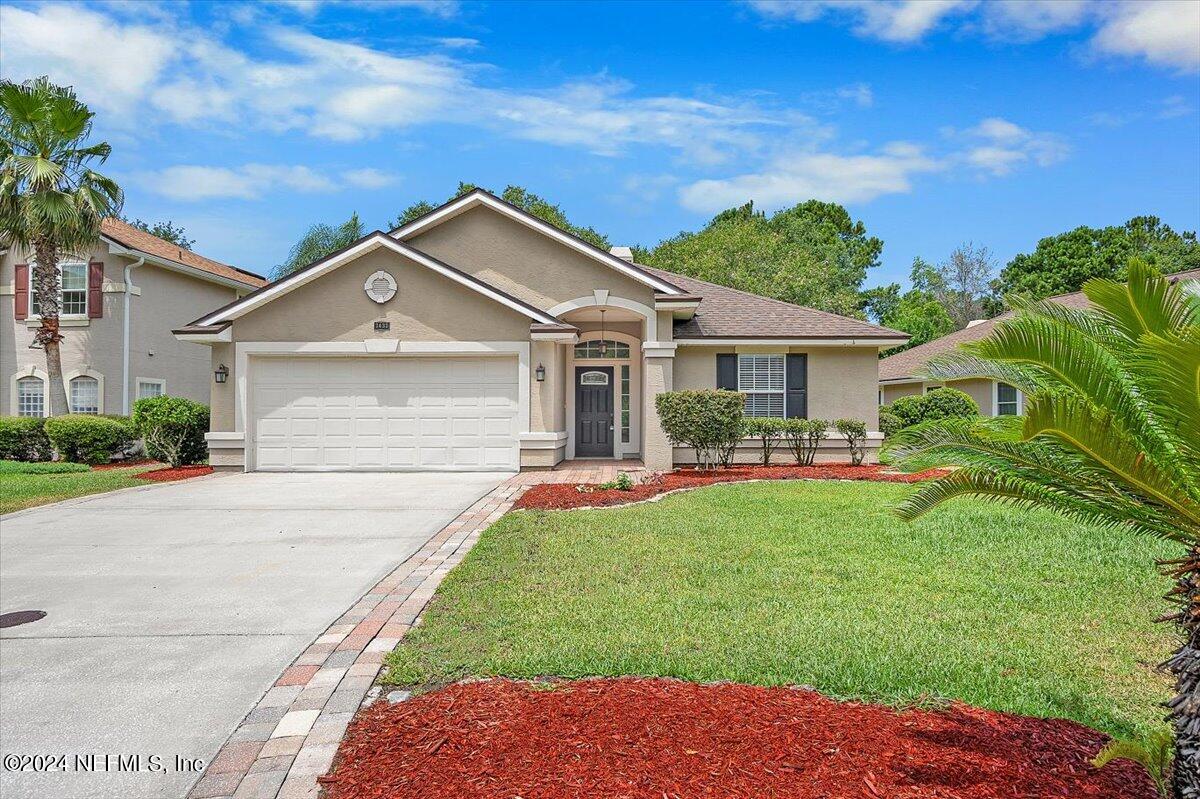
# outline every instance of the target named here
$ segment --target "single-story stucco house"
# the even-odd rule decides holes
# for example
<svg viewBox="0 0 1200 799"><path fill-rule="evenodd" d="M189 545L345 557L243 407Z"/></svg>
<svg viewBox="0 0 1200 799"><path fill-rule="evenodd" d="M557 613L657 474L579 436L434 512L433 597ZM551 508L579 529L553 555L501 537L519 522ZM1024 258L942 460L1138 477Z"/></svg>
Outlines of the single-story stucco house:
<svg viewBox="0 0 1200 799"><path fill-rule="evenodd" d="M691 451L673 451L657 420L655 396L670 390L728 388L745 392L747 414L859 419L877 431L878 351L906 340L905 334L865 322L750 294L635 264L627 247L605 252L477 189L389 233L376 232L282 280L208 313L174 332L180 340L212 346L211 461L218 468L254 470L512 469L552 467L569 458L642 458L647 469L662 470L692 459ZM829 440L821 460L845 458L844 442ZM873 455L882 436L872 431L868 445ZM748 441L742 457L755 457Z"/></svg>
<svg viewBox="0 0 1200 799"><path fill-rule="evenodd" d="M990 379L976 378L945 382L925 377L925 365L935 357L949 353L964 343L982 340L993 331L997 322L1012 316L1011 310L993 319L973 321L965 328L880 360L878 404L887 406L900 397L922 394L945 385L966 392L976 401L983 416L1022 415L1024 407L1024 398L1021 392L1011 385ZM1048 298L1054 302L1073 309L1089 308L1089 302L1082 291ZM1173 281L1200 282L1200 270L1189 270L1171 275Z"/></svg>

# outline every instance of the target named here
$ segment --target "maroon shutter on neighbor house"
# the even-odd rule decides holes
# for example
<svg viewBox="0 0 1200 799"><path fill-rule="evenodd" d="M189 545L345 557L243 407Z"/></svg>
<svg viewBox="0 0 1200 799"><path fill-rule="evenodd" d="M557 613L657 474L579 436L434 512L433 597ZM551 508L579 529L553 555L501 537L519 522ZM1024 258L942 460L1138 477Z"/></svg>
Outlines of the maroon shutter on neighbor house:
<svg viewBox="0 0 1200 799"><path fill-rule="evenodd" d="M30 293L29 272L28 264L16 264L14 277L15 315L15 320L24 320L28 318Z"/></svg>
<svg viewBox="0 0 1200 799"><path fill-rule="evenodd" d="M103 314L103 289L104 263L93 261L88 264L88 294L87 303L89 318L102 318Z"/></svg>

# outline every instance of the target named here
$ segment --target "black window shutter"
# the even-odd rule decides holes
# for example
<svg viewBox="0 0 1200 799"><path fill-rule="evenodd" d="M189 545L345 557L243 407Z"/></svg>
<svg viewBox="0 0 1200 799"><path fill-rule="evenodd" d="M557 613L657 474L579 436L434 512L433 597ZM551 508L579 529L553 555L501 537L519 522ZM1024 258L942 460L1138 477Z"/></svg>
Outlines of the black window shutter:
<svg viewBox="0 0 1200 799"><path fill-rule="evenodd" d="M786 417L791 418L807 418L807 354L787 354L786 359Z"/></svg>
<svg viewBox="0 0 1200 799"><path fill-rule="evenodd" d="M738 367L736 354L718 354L716 358L717 366L717 388L738 391Z"/></svg>

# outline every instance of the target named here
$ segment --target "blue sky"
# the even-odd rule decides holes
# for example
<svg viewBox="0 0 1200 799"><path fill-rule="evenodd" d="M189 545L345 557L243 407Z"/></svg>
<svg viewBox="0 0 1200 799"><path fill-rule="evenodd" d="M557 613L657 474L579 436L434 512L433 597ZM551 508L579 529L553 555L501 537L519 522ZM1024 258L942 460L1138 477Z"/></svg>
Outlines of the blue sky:
<svg viewBox="0 0 1200 799"><path fill-rule="evenodd" d="M561 204L573 221L603 230L614 243L650 245L749 199L770 210L814 197L841 202L885 243L883 265L868 278L869 286L904 278L914 255L937 261L965 240L990 247L1000 265L1045 237L1081 224L1101 226L1151 212L1178 229L1200 228L1200 2L1024 2L815 0L811 2L613 3L299 2L258 3L0 3L0 70L8 80L43 74L72 85L98 114L95 132L115 148L105 170L125 186L127 215L182 223L205 255L266 273L313 221L339 222L356 210L370 229L382 226L417 199L442 200L461 179L499 190L514 182Z"/></svg>

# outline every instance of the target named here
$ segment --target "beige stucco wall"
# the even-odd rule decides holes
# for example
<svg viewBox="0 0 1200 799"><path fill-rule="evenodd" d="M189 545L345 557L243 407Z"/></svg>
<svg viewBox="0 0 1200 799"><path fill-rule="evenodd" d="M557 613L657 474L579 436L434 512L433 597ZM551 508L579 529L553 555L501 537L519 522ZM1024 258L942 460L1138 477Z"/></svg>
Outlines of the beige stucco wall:
<svg viewBox="0 0 1200 799"><path fill-rule="evenodd" d="M900 397L918 395L922 393L922 383L918 382L916 383L890 384L881 386L883 393L883 404L890 404Z"/></svg>
<svg viewBox="0 0 1200 799"><path fill-rule="evenodd" d="M202 345L179 342L169 331L237 297L233 288L179 274L152 264L145 264L132 272L132 284L141 291L130 297L130 402L136 401L136 380L140 377L166 380L167 393L208 403L211 379L208 354ZM80 260L104 262L103 316L97 319L63 320L62 364L64 375L87 368L104 376L104 413L122 413L123 267L133 259L109 253L105 245L97 245ZM35 328L15 318L14 264L28 262L24 254L10 251L0 257L0 414L14 414L11 381L13 374L33 366L45 371L45 352L29 348Z"/></svg>
<svg viewBox="0 0 1200 799"><path fill-rule="evenodd" d="M878 425L878 349L871 347L790 347L790 353L808 353L808 417L828 419L851 418L865 421L869 430L876 430ZM734 347L712 347L687 345L678 347L675 359L674 385L676 390L714 388L716 384L716 354L735 352Z"/></svg>
<svg viewBox="0 0 1200 799"><path fill-rule="evenodd" d="M412 341L528 341L530 318L390 250L379 249L332 271L234 320L232 334L235 341L362 341L366 339L398 339ZM363 290L365 279L378 270L388 271L399 285L395 298L383 304L374 303ZM375 321L390 321L390 331L377 331L372 328Z"/></svg>
<svg viewBox="0 0 1200 799"><path fill-rule="evenodd" d="M653 308L653 290L611 268L485 206L477 206L409 240L412 246L540 308L548 309L560 303L591 295L594 289L608 289L613 295L635 300Z"/></svg>
<svg viewBox="0 0 1200 799"><path fill-rule="evenodd" d="M219 366L224 365L229 369L230 376L225 383L221 384L211 381L210 408L210 430L215 431L232 432L235 428L235 410L236 394L234 346L228 343L222 343L211 346L209 372L214 373Z"/></svg>

